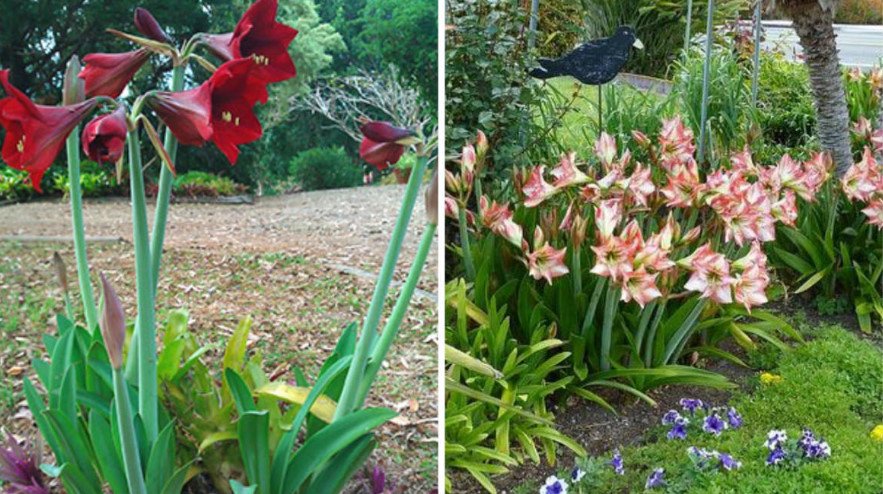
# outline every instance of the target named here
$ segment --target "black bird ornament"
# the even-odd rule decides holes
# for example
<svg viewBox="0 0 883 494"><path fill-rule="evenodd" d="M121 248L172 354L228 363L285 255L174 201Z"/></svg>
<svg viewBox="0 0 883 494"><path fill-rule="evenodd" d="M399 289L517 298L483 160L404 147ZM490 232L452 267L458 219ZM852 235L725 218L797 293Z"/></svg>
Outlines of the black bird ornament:
<svg viewBox="0 0 883 494"><path fill-rule="evenodd" d="M620 26L613 36L589 41L579 46L572 51L556 59L548 59L542 58L538 60L539 66L528 73L533 77L543 80L563 76L572 76L583 84L599 86L599 127L601 110L601 86L613 80L629 59L632 47L643 49L643 44L636 36L634 29L629 26Z"/></svg>

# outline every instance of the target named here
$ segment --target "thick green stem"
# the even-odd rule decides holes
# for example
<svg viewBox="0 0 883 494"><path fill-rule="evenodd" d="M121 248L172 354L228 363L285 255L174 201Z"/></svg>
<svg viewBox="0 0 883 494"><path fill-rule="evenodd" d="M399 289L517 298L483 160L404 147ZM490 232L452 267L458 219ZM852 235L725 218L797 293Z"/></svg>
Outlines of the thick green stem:
<svg viewBox="0 0 883 494"><path fill-rule="evenodd" d="M82 204L82 195L80 181L80 163L79 132L77 127L66 140L66 147L68 166L72 223L78 279L87 327L90 332L94 331L98 321L97 312L89 271L85 237Z"/></svg>
<svg viewBox="0 0 883 494"><path fill-rule="evenodd" d="M154 293L156 292L161 262L172 183L172 173L167 166L162 166L159 179L159 183L151 242L151 262ZM165 131L164 146L173 163L176 157L178 142L168 126ZM173 69L171 91L182 91L184 84L184 66L178 66Z"/></svg>
<svg viewBox="0 0 883 494"><path fill-rule="evenodd" d="M418 250L410 270L408 277L390 316L386 323L379 339L366 366L365 374L362 380L355 408L361 407L364 402L376 376L400 328L401 323L408 308L428 255L434 245L435 234L437 225L429 223L424 231L421 240Z"/></svg>
<svg viewBox="0 0 883 494"><path fill-rule="evenodd" d="M146 494L146 489L143 477L132 416L129 403L126 384L121 369L113 369L113 379L117 419L125 470L130 494ZM99 445L100 448L107 445Z"/></svg>
<svg viewBox="0 0 883 494"><path fill-rule="evenodd" d="M165 166L161 166L151 242L151 268L154 297L156 296L169 206L172 184L172 172ZM136 335L132 338L127 361L126 371L127 379L131 382L137 382L138 378L138 339ZM166 127L164 139L164 146L173 163L175 161L178 143L170 129ZM184 86L184 66L178 66L173 69L170 91L181 91ZM136 324L135 335L139 334Z"/></svg>
<svg viewBox="0 0 883 494"><path fill-rule="evenodd" d="M138 312L137 327L138 342L137 346L139 402L139 412L143 420L149 443L152 444L158 433L157 408L157 387L154 294L151 269L146 204L139 137L137 130L129 132L128 141L133 227L133 241L135 249L135 268Z"/></svg>
<svg viewBox="0 0 883 494"><path fill-rule="evenodd" d="M605 307L601 338L600 361L600 366L602 371L609 371L611 366L610 359L610 353L612 341L612 329L620 297L620 289L612 282L608 289L605 301Z"/></svg>
<svg viewBox="0 0 883 494"><path fill-rule="evenodd" d="M572 273L574 296L576 296L582 293L582 285L581 262L581 249L579 245L575 245L573 250L572 265Z"/></svg>
<svg viewBox="0 0 883 494"><path fill-rule="evenodd" d="M361 380L363 376L368 355L373 345L385 301L404 238L422 181L428 159L424 156L419 156L408 183L402 205L378 279L369 309L363 325L361 335L356 347L335 414L333 419L338 419L350 413L354 407Z"/></svg>
<svg viewBox="0 0 883 494"><path fill-rule="evenodd" d="M463 254L464 265L467 278L471 281L475 279L475 269L472 257L468 235L467 220L465 209L466 208L461 206L458 210L458 219L460 231L460 237L461 247Z"/></svg>

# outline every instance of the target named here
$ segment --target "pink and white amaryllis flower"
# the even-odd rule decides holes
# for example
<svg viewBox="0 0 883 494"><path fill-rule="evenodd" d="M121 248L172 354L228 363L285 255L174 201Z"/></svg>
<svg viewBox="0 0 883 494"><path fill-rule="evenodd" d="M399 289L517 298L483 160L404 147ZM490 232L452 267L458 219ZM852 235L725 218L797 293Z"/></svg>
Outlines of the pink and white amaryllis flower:
<svg viewBox="0 0 883 494"><path fill-rule="evenodd" d="M494 201L490 203L486 196L482 196L479 203L481 222L495 234L505 239L517 247L521 247L523 238L522 227L512 220L513 213L506 204L501 204Z"/></svg>
<svg viewBox="0 0 883 494"><path fill-rule="evenodd" d="M636 270L628 269L623 273L621 301L626 302L633 300L637 302L642 308L648 303L662 296L662 294L656 284L657 273L650 274L643 266Z"/></svg>
<svg viewBox="0 0 883 494"><path fill-rule="evenodd" d="M873 132L870 139L872 147L873 147L875 152L879 153L883 153L883 127Z"/></svg>
<svg viewBox="0 0 883 494"><path fill-rule="evenodd" d="M537 166L532 171L527 180L522 187L522 192L525 197L524 205L529 208L537 206L555 194L560 190L545 181L543 174L546 166Z"/></svg>
<svg viewBox="0 0 883 494"><path fill-rule="evenodd" d="M659 138L661 165L669 171L672 171L676 166L685 164L692 159L695 151L694 137L691 129L685 126L679 115L671 119L664 121L663 125Z"/></svg>
<svg viewBox="0 0 883 494"><path fill-rule="evenodd" d="M730 275L730 266L725 256L713 250L710 243L706 243L688 257L678 262L688 268L693 273L685 285L686 290L700 293L700 296L722 304L732 303L732 286L737 280Z"/></svg>
<svg viewBox="0 0 883 494"><path fill-rule="evenodd" d="M667 207L678 208L688 208L694 205L698 200L704 189L700 179L696 162L690 157L685 164L676 166L668 176L668 183L661 189L661 193L667 198Z"/></svg>
<svg viewBox="0 0 883 494"><path fill-rule="evenodd" d="M869 218L868 223L876 226L883 230L883 196L871 201L866 208L861 211Z"/></svg>
<svg viewBox="0 0 883 494"><path fill-rule="evenodd" d="M590 181L589 177L578 169L575 162L576 158L576 153L572 152L566 154L562 154L559 164L550 173L555 179L551 186L558 189L574 185L586 183Z"/></svg>
<svg viewBox="0 0 883 494"><path fill-rule="evenodd" d="M648 197L656 191L656 187L652 180L652 171L649 167L645 168L639 163L634 169L629 177L618 182L619 187L628 192L627 197L631 197L635 203L643 207L647 207L649 203Z"/></svg>
<svg viewBox="0 0 883 494"><path fill-rule="evenodd" d="M600 137L596 140L595 147L595 153L605 170L609 170L615 159L617 151L617 145L615 139L610 135L605 132L602 132Z"/></svg>
<svg viewBox="0 0 883 494"><path fill-rule="evenodd" d="M550 245L548 241L545 241L541 229L537 226L534 236L534 251L527 254L527 263L530 275L536 280L545 279L550 285L553 281L553 279L568 274L569 270L564 261L566 252L566 248L562 249L556 249Z"/></svg>
<svg viewBox="0 0 883 494"><path fill-rule="evenodd" d="M459 220L459 207L457 203L457 200L449 195L446 195L444 199L445 216L454 219ZM475 216L473 212L467 209L466 208L465 213L467 221L467 225L475 225Z"/></svg>
<svg viewBox="0 0 883 494"><path fill-rule="evenodd" d="M870 201L877 192L883 193L883 170L881 170L869 147L865 147L863 154L862 160L849 168L841 180L842 187L848 198L865 202Z"/></svg>
<svg viewBox="0 0 883 494"><path fill-rule="evenodd" d="M766 270L756 266L752 266L742 271L736 279L732 286L734 299L737 303L741 304L750 312L752 307L762 305L769 302L765 292L770 280L770 278Z"/></svg>
<svg viewBox="0 0 883 494"><path fill-rule="evenodd" d="M774 219L787 226L794 227L798 216L796 194L790 190L786 190L780 199L776 202L772 204L771 213Z"/></svg>
<svg viewBox="0 0 883 494"><path fill-rule="evenodd" d="M747 145L742 151L731 154L730 161L730 167L732 171L742 173L750 176L757 173L757 166L754 164L752 155Z"/></svg>
<svg viewBox="0 0 883 494"><path fill-rule="evenodd" d="M595 220L598 236L602 239L607 239L613 236L614 231L622 219L623 211L621 198L612 198L601 201L599 205L595 208Z"/></svg>
<svg viewBox="0 0 883 494"><path fill-rule="evenodd" d="M851 130L855 134L864 140L869 140L871 136L873 129L871 123L868 119L864 117L860 117L857 122L854 122Z"/></svg>

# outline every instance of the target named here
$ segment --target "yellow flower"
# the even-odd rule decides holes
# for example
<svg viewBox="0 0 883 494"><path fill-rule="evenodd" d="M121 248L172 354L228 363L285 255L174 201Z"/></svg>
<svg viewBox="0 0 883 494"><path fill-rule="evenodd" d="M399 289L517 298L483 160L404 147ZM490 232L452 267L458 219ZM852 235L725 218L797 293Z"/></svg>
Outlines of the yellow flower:
<svg viewBox="0 0 883 494"><path fill-rule="evenodd" d="M782 382L783 378L781 376L773 374L768 372L765 372L760 375L760 382L766 385L776 384Z"/></svg>
<svg viewBox="0 0 883 494"><path fill-rule="evenodd" d="M870 436L874 440L883 442L883 424L879 425L878 425L871 431Z"/></svg>

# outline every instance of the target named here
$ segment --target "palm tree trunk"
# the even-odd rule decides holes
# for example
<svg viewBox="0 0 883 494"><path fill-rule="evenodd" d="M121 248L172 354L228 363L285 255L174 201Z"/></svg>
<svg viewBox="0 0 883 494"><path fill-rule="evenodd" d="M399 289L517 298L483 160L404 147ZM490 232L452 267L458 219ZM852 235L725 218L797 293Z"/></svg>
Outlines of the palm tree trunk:
<svg viewBox="0 0 883 494"><path fill-rule="evenodd" d="M849 130L849 119L833 25L833 11L820 5L818 1L797 2L801 5L787 9L803 49L818 116L818 130L823 148L830 152L836 167L837 175L841 177L853 163L852 159Z"/></svg>

